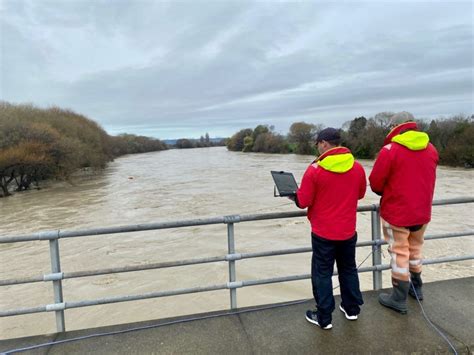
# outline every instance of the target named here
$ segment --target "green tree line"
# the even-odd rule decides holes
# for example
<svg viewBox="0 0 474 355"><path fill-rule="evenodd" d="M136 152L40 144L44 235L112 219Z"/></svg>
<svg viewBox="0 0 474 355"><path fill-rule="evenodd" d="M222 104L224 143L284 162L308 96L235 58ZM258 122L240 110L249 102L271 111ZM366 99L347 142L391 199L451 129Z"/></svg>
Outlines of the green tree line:
<svg viewBox="0 0 474 355"><path fill-rule="evenodd" d="M211 139L207 131L205 135L200 137L200 139L192 139L184 138L178 139L174 145L175 148L180 149L203 148L208 147L225 146L226 144L225 140L215 141L211 140Z"/></svg>
<svg viewBox="0 0 474 355"><path fill-rule="evenodd" d="M289 131L286 135L275 133L273 126L259 125L253 129L249 128L243 129L234 134L227 142L227 148L232 151L274 153L318 154L314 142L317 135L324 126L320 124L314 124L303 122L296 122L291 125ZM417 120L419 128L430 136L430 141L438 149L441 165L458 166L469 168L474 168L474 116L455 115L450 117L431 120ZM374 159L381 148L385 137L390 130L390 117L394 114L390 112L381 112L370 118L358 117L345 123L341 128L342 144L350 149L357 159Z"/></svg>
<svg viewBox="0 0 474 355"><path fill-rule="evenodd" d="M71 111L55 107L44 109L38 108L31 105L15 105L0 101L0 197L10 195L12 187L17 191L28 190L34 182L37 186L40 180L55 178L67 178L72 173L82 168L103 168L108 162L121 155L146 152L167 149L167 145L157 139L127 134L116 136L110 136L95 122L84 116Z"/></svg>

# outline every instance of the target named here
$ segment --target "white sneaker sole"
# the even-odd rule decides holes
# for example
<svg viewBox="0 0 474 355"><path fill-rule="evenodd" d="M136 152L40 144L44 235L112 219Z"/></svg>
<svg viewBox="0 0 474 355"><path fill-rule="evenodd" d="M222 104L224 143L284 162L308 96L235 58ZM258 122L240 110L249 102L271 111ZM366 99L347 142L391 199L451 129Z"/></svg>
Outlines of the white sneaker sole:
<svg viewBox="0 0 474 355"><path fill-rule="evenodd" d="M356 315L353 316L349 316L346 312L342 307L343 306L339 305L339 308L341 312L343 312L346 318L347 319L353 321L357 320L358 318L358 316Z"/></svg>
<svg viewBox="0 0 474 355"><path fill-rule="evenodd" d="M305 317L307 321L311 323L316 325L322 329L327 330L328 330L332 328L332 324L328 324L327 326L323 327L321 327L319 323L316 321L310 318L306 317Z"/></svg>

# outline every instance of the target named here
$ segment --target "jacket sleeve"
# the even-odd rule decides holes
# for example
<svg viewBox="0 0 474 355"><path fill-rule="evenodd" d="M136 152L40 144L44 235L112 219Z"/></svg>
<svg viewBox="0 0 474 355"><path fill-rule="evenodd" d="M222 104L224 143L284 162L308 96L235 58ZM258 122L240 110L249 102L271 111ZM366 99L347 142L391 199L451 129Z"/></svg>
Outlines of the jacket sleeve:
<svg viewBox="0 0 474 355"><path fill-rule="evenodd" d="M361 176L361 180L359 190L359 197L358 195L359 200L363 198L364 197L366 192L367 184L366 174L364 169L360 164Z"/></svg>
<svg viewBox="0 0 474 355"><path fill-rule="evenodd" d="M298 207L303 209L311 206L314 200L314 197L316 193L316 168L310 165L306 171L302 179L301 184L299 188L296 193L297 205Z"/></svg>
<svg viewBox="0 0 474 355"><path fill-rule="evenodd" d="M379 195L383 195L384 188L391 169L390 148L386 146L381 149L381 150L376 160L372 170L369 176L370 186L373 192Z"/></svg>

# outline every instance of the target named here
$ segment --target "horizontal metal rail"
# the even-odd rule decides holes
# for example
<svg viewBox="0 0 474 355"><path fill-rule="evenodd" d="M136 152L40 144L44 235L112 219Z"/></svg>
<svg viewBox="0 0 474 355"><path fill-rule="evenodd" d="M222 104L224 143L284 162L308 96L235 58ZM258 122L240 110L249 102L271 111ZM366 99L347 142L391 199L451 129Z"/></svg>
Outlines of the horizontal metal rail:
<svg viewBox="0 0 474 355"><path fill-rule="evenodd" d="M101 228L66 231L59 230L40 232L27 235L11 236L0 237L0 243L12 243L43 240L48 240L77 237L94 236L108 234L127 233L132 232L167 229L218 224L225 224L286 218L302 217L306 215L306 211L296 211L294 212L281 212L260 214L240 215L233 215L210 218L168 222L153 223ZM444 205L449 205L470 203L474 203L474 198L468 197L466 198L459 198L433 201L433 206ZM358 207L357 212L376 211L379 205L367 205Z"/></svg>
<svg viewBox="0 0 474 355"><path fill-rule="evenodd" d="M140 300L180 295L187 294L238 288L277 283L303 280L311 278L311 274L302 274L300 275L295 275L255 280L240 281L208 286L181 289L153 292L144 294L120 296L91 300L58 303L37 307L16 309L7 311L0 311L0 317L4 317L61 310L107 304ZM423 259L423 265L470 260L474 260L474 254L455 257L446 257L435 259ZM388 270L391 268L389 264L379 265L361 268L357 269L359 273ZM336 276L337 272L332 275Z"/></svg>
<svg viewBox="0 0 474 355"><path fill-rule="evenodd" d="M219 262L224 262L232 260L237 260L262 257L276 256L310 252L312 251L312 247L296 248L261 252L228 254L223 256L189 259L184 260L140 265L127 266L95 270L91 270L71 272L65 272L40 275L15 279L0 280L0 286L16 285L21 284L40 282L54 281L62 279L70 279L75 278L97 276L109 274L141 271L200 264ZM474 236L474 230L469 231L449 233L425 236L424 240L432 240L448 238ZM387 244L383 239L379 241L366 241L357 243L355 247L363 247Z"/></svg>
<svg viewBox="0 0 474 355"><path fill-rule="evenodd" d="M472 197L458 197L460 198L443 199L433 200L432 205L435 206L443 206L457 204L473 203L474 202L474 198Z"/></svg>
<svg viewBox="0 0 474 355"><path fill-rule="evenodd" d="M237 308L237 288L291 281L310 279L309 274L287 276L256 280L236 281L236 260L311 252L312 248L308 247L248 253L236 253L234 245L234 223L301 217L306 216L306 211L296 211L242 215L232 215L219 217L170 222L166 222L66 231L56 230L17 236L0 236L0 243L12 243L42 240L50 242L51 273L37 276L4 280L0 280L0 286L5 286L38 282L52 282L54 294L54 303L43 306L4 311L0 311L0 317L46 312L55 312L58 332L65 331L65 324L64 311L66 309L146 299L220 290L230 290L230 304L232 309ZM96 270L92 270L69 272L62 272L60 264L59 239L145 231L208 225L227 224L228 254L223 256L207 257L140 265L126 266ZM65 279L158 269L216 262L227 262L229 266L229 282L222 284L153 292L145 294L110 297L101 299L64 302L62 291L62 280ZM372 247L372 266L359 268L358 272L373 272L374 290L382 287L382 270L388 270L391 266L381 264L381 245L386 244L381 235L379 205L359 206L357 212L370 212L372 227L372 240L357 243L358 247ZM434 259L427 259L422 262L426 265L447 262L470 260L474 259L474 255L467 255ZM474 230L456 232L425 236L425 240L470 236L474 234ZM473 203L474 197L468 197L443 200L433 201L433 206Z"/></svg>

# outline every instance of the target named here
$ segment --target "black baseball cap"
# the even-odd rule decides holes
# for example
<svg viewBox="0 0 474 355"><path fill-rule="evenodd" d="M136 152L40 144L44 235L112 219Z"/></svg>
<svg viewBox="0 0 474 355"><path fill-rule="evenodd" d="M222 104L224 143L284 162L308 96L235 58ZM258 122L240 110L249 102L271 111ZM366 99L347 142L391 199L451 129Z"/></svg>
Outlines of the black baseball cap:
<svg viewBox="0 0 474 355"><path fill-rule="evenodd" d="M320 131L316 139L316 143L318 143L322 141L326 141L328 142L336 140L341 139L340 131L337 129L330 127L329 127Z"/></svg>

